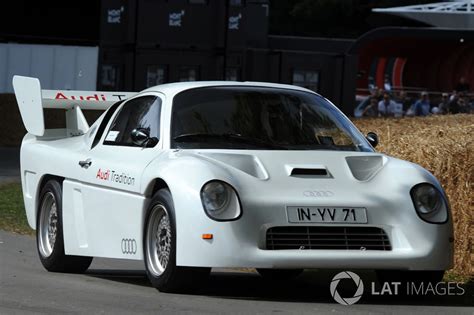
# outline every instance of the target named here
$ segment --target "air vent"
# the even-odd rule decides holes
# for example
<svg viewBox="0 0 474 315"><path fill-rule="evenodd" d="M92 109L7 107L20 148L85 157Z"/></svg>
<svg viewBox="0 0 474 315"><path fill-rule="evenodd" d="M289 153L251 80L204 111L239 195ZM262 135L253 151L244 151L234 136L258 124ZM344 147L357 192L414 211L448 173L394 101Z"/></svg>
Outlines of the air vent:
<svg viewBox="0 0 474 315"><path fill-rule="evenodd" d="M391 244L388 236L383 229L376 227L357 227L349 226L345 227L331 226L283 226L279 227L273 227L267 230L266 237L266 248L269 250L356 250L373 250L388 251L392 250Z"/></svg>
<svg viewBox="0 0 474 315"><path fill-rule="evenodd" d="M291 176L328 176L328 173L326 169L324 168L293 168L291 172Z"/></svg>
<svg viewBox="0 0 474 315"><path fill-rule="evenodd" d="M354 156L346 157L347 163L354 177L355 178L360 181L366 181L370 179L385 165L386 159L382 156L372 155L374 156Z"/></svg>

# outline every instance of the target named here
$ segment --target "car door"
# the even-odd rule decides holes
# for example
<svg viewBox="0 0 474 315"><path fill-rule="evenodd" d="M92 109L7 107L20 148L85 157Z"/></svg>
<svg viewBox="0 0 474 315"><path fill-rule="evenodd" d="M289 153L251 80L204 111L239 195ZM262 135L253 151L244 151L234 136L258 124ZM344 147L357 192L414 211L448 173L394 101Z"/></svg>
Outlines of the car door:
<svg viewBox="0 0 474 315"><path fill-rule="evenodd" d="M64 186L65 195L64 199L71 209L64 214L63 218L65 229L65 249L67 254L117 258L142 259L142 248L141 244L144 209L146 205L146 197L140 194L141 177L146 166L161 153L161 111L163 100L162 95L148 93L126 101L116 109L99 140L92 144L83 155L84 159L77 162L77 167L82 168L77 181L65 181ZM135 142L131 132L138 129L148 134L152 141L147 145L140 145Z"/></svg>

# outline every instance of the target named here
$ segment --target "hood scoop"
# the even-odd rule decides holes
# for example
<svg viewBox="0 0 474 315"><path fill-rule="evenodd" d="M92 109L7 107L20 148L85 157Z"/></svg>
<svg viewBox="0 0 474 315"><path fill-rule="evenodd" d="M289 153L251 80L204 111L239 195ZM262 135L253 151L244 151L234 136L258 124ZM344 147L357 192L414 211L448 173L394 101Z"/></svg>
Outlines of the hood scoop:
<svg viewBox="0 0 474 315"><path fill-rule="evenodd" d="M300 175L303 176L322 176L327 177L328 173L326 169L324 168L293 168L290 176L296 176Z"/></svg>
<svg viewBox="0 0 474 315"><path fill-rule="evenodd" d="M382 156L349 156L351 157L346 157L346 161L354 177L355 178L360 181L366 181L374 177L377 172L382 169L387 159Z"/></svg>
<svg viewBox="0 0 474 315"><path fill-rule="evenodd" d="M252 176L262 180L266 180L269 178L268 174L261 161L256 156L243 154L225 153L200 153L200 155L204 156L211 159L216 160L220 162L235 168Z"/></svg>
<svg viewBox="0 0 474 315"><path fill-rule="evenodd" d="M286 165L287 172L291 177L310 178L332 178L332 176L329 172L325 166L317 165Z"/></svg>

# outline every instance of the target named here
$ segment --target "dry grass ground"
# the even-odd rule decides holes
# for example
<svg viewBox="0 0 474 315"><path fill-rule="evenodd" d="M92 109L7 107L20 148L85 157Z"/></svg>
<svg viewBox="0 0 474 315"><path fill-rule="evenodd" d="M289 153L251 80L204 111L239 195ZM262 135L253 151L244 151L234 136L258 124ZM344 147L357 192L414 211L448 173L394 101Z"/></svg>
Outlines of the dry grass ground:
<svg viewBox="0 0 474 315"><path fill-rule="evenodd" d="M434 116L423 118L386 119L370 119L354 120L356 124L363 133L374 131L379 135L380 143L376 150L392 156L411 161L420 165L427 169L437 177L446 191L450 201L453 217L455 233L455 264L452 274L464 277L472 277L474 270L474 196L473 188L474 172L474 115L451 115L447 116Z"/></svg>

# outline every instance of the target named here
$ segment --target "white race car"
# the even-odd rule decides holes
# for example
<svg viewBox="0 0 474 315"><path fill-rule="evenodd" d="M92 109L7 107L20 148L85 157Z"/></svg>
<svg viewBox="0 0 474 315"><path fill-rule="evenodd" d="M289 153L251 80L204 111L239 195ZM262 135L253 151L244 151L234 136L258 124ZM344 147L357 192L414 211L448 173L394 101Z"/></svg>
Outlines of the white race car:
<svg viewBox="0 0 474 315"><path fill-rule="evenodd" d="M384 279L391 276L433 281L440 280L445 270L453 265L453 232L450 211L446 195L436 178L420 166L375 152L378 137L371 132L366 138L328 99L306 89L289 85L249 82L195 82L164 84L137 93L65 91L41 90L39 79L15 76L13 83L22 118L28 132L21 145L21 175L25 206L29 225L37 231L37 245L41 262L48 271L85 272L94 257L143 260L151 283L161 291L177 291L198 283L207 275L212 267L249 267L268 277L294 277L304 269L316 268L373 269ZM66 129L45 129L43 108L61 108L66 110ZM80 109L107 110L90 128Z"/></svg>

